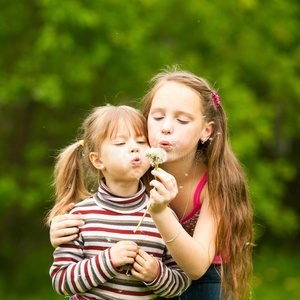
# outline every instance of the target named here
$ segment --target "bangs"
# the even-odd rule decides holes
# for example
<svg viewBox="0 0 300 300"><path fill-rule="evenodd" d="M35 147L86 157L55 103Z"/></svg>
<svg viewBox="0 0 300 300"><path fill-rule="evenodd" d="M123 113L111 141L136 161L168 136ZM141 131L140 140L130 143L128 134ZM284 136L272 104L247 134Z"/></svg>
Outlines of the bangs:
<svg viewBox="0 0 300 300"><path fill-rule="evenodd" d="M140 113L140 112L133 108L121 106L120 107L116 107L114 112L112 116L110 116L110 120L107 124L105 136L111 139L116 137L121 128L126 130L130 135L133 131L137 136L147 136L146 126L146 122L144 118Z"/></svg>

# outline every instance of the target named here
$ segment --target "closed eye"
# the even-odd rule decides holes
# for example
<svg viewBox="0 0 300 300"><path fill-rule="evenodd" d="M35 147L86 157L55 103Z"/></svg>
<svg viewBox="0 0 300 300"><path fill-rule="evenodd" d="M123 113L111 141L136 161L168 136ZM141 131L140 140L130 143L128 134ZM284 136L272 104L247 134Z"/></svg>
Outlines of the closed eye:
<svg viewBox="0 0 300 300"><path fill-rule="evenodd" d="M176 120L181 124L188 124L189 122L189 121L178 119Z"/></svg>
<svg viewBox="0 0 300 300"><path fill-rule="evenodd" d="M163 117L153 117L154 120L159 121L163 119Z"/></svg>

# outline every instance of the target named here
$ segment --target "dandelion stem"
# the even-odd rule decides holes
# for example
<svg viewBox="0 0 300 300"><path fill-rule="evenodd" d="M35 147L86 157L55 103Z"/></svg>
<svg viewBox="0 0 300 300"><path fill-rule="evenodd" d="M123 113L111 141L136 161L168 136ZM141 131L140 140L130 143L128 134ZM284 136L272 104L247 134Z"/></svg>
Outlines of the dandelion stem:
<svg viewBox="0 0 300 300"><path fill-rule="evenodd" d="M126 272L126 275L128 275L130 268L131 270L131 265L129 265Z"/></svg>
<svg viewBox="0 0 300 300"><path fill-rule="evenodd" d="M138 229L142 223L151 206L153 201L152 202L152 198L149 202L148 206L144 214L136 228L135 228L133 232L135 233ZM158 164L155 164L155 170L157 170L158 166ZM157 179L155 175L155 180L157 180Z"/></svg>

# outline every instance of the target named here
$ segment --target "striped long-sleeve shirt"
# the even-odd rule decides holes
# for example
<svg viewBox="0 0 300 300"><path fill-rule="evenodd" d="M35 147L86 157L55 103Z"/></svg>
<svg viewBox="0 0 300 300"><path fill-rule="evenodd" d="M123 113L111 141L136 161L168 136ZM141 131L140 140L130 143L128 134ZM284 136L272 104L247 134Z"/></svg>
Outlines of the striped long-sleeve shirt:
<svg viewBox="0 0 300 300"><path fill-rule="evenodd" d="M181 294L190 285L191 281L187 276L176 264L167 249L149 213L147 214L139 230L134 234L133 231L144 213L148 199L143 186L138 193L128 198L118 197L110 192L106 186L102 183L97 194L93 197L78 203L71 213L84 215L85 223L80 229L79 237L73 241L58 247L54 252L54 261L50 271L53 286L56 292L63 295L74 295L73 299L79 300L86 299L153 299L158 296L169 297L174 297ZM110 248L120 241L126 240L134 241L139 247L158 260L159 272L155 280L150 283L143 282L131 275L126 274L127 265L118 269L113 264L110 257Z"/></svg>

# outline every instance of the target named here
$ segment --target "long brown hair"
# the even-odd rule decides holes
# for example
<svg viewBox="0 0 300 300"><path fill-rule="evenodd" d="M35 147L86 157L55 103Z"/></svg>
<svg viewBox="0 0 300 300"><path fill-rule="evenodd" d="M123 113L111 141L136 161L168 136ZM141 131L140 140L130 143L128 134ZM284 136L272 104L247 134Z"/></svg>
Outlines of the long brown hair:
<svg viewBox="0 0 300 300"><path fill-rule="evenodd" d="M143 115L137 110L128 106L117 106L107 105L109 106L98 107L94 109L90 115L86 118L81 127L82 133L76 142L62 150L58 156L54 171L54 182L56 201L54 206L47 216L47 224L50 225L51 220L56 216L63 213L66 206L73 202L75 203L91 195L87 188L91 183L94 177L99 180L103 176L100 171L94 167L89 158L90 152L100 152L101 145L106 138L110 138L116 134L121 125L134 130L137 135L146 135L146 121Z"/></svg>
<svg viewBox="0 0 300 300"><path fill-rule="evenodd" d="M249 283L252 270L252 256L253 234L252 224L253 214L248 193L247 184L243 172L237 159L231 149L227 140L227 122L225 113L222 106L216 107L213 97L213 91L207 81L191 73L174 69L175 70L165 70L152 78L150 90L143 99L143 113L147 120L152 103L152 100L156 92L164 83L172 81L179 83L191 88L199 94L204 116L207 122L213 121L215 123L214 130L209 140L203 146L200 142L198 148L205 156L205 162L207 166L208 189L210 205L216 217L218 216L219 222L216 240L216 251L220 251L220 256L223 263L221 266L221 275L222 288L225 299L246 299L249 291Z"/></svg>

